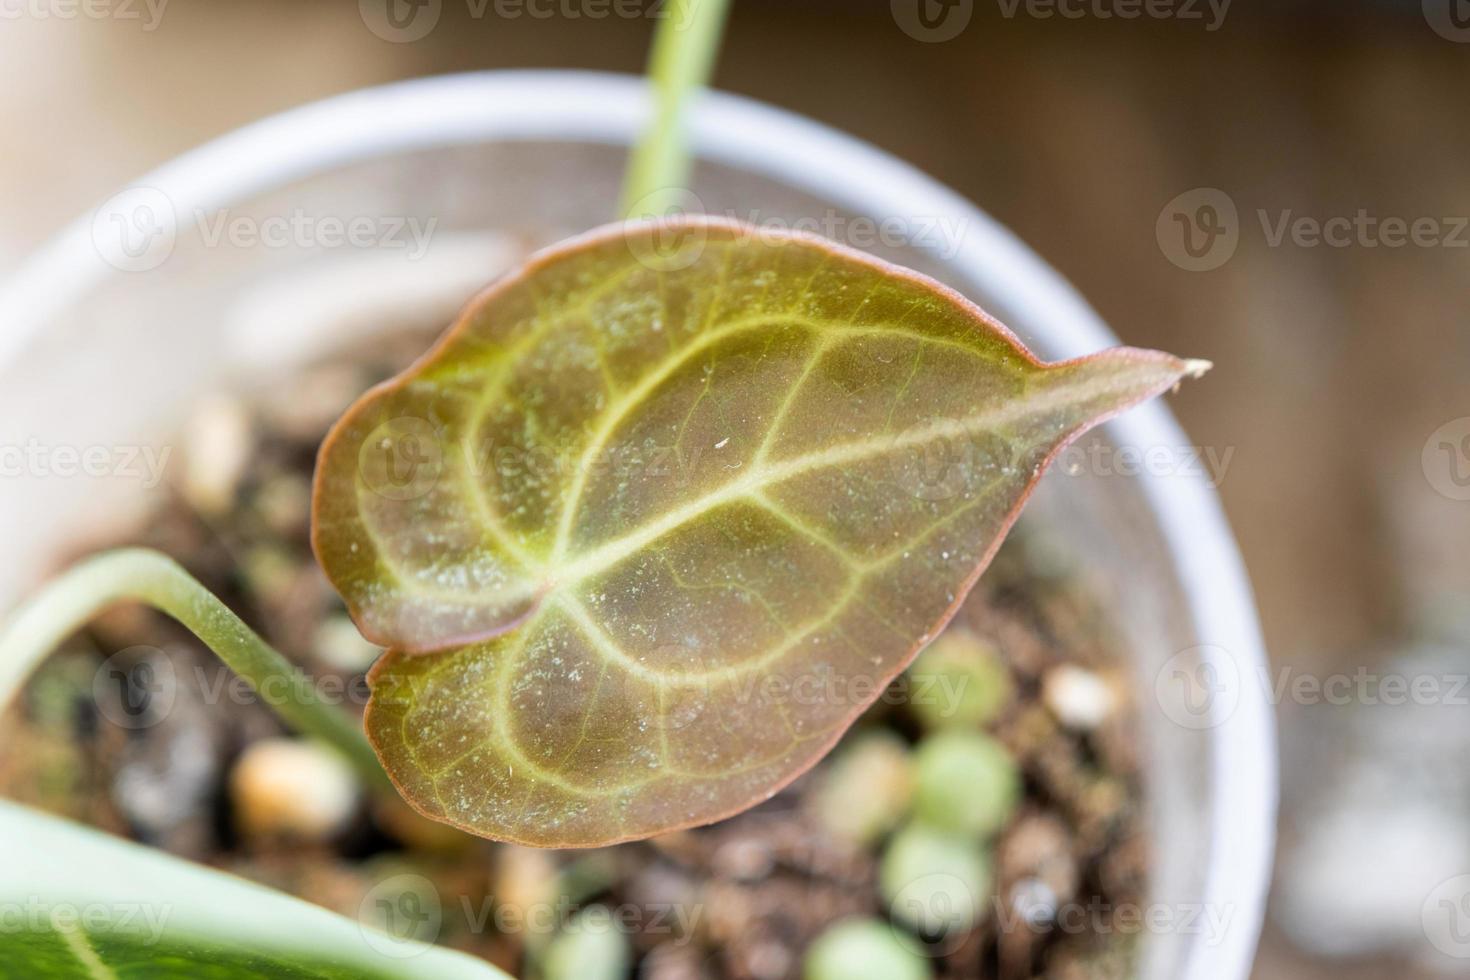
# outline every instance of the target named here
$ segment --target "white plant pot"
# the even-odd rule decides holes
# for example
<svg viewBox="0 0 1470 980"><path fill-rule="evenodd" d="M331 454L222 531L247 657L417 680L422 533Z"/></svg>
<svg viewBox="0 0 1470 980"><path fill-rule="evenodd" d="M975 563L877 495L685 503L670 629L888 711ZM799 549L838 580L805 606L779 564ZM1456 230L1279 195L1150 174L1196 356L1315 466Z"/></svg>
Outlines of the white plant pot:
<svg viewBox="0 0 1470 980"><path fill-rule="evenodd" d="M282 371L307 356L404 319L443 318L506 262L501 231L523 232L541 241L612 219L625 149L648 117L645 89L635 78L571 72L505 72L431 78L336 97L249 126L177 159L71 226L0 288L0 528L8 558L0 567L0 608L9 607L67 552L157 493L132 447L164 450L201 394ZM1085 468L1048 475L1027 513L1064 547L1113 611L1133 664L1143 722L1153 868L1140 975L1148 980L1242 980L1247 977L1261 922L1275 831L1275 741L1255 610L1234 541L1205 477L1168 466L1128 477ZM701 161L695 189L707 210L780 223L813 218L856 245L858 233L904 226L917 240L870 249L945 280L1000 317L1042 356L1053 359L1088 353L1119 342L1065 281L986 214L897 159L810 121L740 98L714 93L694 113L694 142ZM1178 449L1189 445L1163 402L1127 412L1102 430L1099 446ZM427 253L417 256L408 233L376 225L377 247L330 246L331 219L387 215L434 225ZM218 220L266 233L299 214L309 228L272 244L242 240ZM126 229L139 249L119 249Z"/></svg>

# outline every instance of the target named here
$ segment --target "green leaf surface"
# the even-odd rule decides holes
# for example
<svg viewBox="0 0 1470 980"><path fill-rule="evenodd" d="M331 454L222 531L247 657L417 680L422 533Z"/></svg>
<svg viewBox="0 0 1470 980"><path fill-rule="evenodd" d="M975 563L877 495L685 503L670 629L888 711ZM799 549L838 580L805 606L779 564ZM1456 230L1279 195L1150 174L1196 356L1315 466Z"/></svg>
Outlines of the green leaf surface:
<svg viewBox="0 0 1470 980"><path fill-rule="evenodd" d="M0 885L0 978L80 978L84 980L238 980L242 978L297 980L402 980L421 977L506 980L506 974L473 957L389 935L281 893L8 802L0 801L0 839L6 842Z"/></svg>
<svg viewBox="0 0 1470 980"><path fill-rule="evenodd" d="M1123 349L1045 366L972 303L934 281L814 237L694 218L605 228L542 253L478 298L433 352L352 407L324 444L317 475L313 537L319 558L367 637L391 649L373 670L368 734L404 796L424 813L485 836L545 846L592 846L713 821L767 798L815 762L950 617L999 545L1047 461L1082 431L1204 367L1157 352Z"/></svg>

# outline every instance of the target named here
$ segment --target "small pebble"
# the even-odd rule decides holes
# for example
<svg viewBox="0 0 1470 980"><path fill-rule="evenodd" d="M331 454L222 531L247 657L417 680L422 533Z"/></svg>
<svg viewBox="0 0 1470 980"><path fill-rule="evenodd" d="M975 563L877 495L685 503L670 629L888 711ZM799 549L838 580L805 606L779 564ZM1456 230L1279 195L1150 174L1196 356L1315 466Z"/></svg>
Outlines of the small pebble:
<svg viewBox="0 0 1470 980"><path fill-rule="evenodd" d="M1092 671L1069 664L1050 669L1043 678L1043 700L1055 717L1065 726L1075 731L1091 731L1105 722L1117 708L1117 695L1105 679Z"/></svg>
<svg viewBox="0 0 1470 980"><path fill-rule="evenodd" d="M1042 885L1059 900L1071 900L1079 884L1079 869L1071 849L1072 842L1070 830L1061 819L1050 813L1033 813L1019 819L997 843L997 862L1002 886L1030 882Z"/></svg>
<svg viewBox="0 0 1470 980"><path fill-rule="evenodd" d="M1040 878L1026 878L1018 881L1009 891L1008 904L1012 915L1034 930L1049 929L1054 922L1061 902L1055 891Z"/></svg>
<svg viewBox="0 0 1470 980"><path fill-rule="evenodd" d="M747 837L735 839L721 845L714 853L711 859L712 866L717 873L737 880L756 881L766 877L772 870L775 863L771 848L760 839Z"/></svg>
<svg viewBox="0 0 1470 980"><path fill-rule="evenodd" d="M218 396L201 401L183 430L185 463L183 494L192 506L206 514L221 515L232 507L236 490L253 450L251 420L244 407L234 399Z"/></svg>
<svg viewBox="0 0 1470 980"><path fill-rule="evenodd" d="M309 741L289 738L269 738L252 743L238 758L230 775L230 791L238 826L247 837L283 837L314 841L326 840L344 828L356 810L360 788L348 762L332 750Z"/></svg>
<svg viewBox="0 0 1470 980"><path fill-rule="evenodd" d="M745 958L745 965L754 980L779 980L791 974L794 964L794 953L780 942L768 940L758 943L749 950Z"/></svg>
<svg viewBox="0 0 1470 980"><path fill-rule="evenodd" d="M1105 775L1092 775L1079 786L1074 798L1069 801L1079 843L1089 847L1103 847L1129 805L1132 795L1126 784L1113 777Z"/></svg>
<svg viewBox="0 0 1470 980"><path fill-rule="evenodd" d="M711 975L706 966L707 953L696 945L665 944L655 945L645 956L639 965L639 980L710 980Z"/></svg>
<svg viewBox="0 0 1470 980"><path fill-rule="evenodd" d="M507 915L515 917L511 921L524 923L528 932L527 941L534 942L539 936L529 932L549 920L540 911L546 907L555 907L559 870L557 862L551 853L545 850L516 845L506 844L496 849L497 858L493 878L492 890L497 902L507 908Z"/></svg>
<svg viewBox="0 0 1470 980"><path fill-rule="evenodd" d="M339 614L323 620L314 633L313 649L317 657L324 663L339 670L355 672L364 670L380 657L384 650L363 637L357 627L348 616Z"/></svg>

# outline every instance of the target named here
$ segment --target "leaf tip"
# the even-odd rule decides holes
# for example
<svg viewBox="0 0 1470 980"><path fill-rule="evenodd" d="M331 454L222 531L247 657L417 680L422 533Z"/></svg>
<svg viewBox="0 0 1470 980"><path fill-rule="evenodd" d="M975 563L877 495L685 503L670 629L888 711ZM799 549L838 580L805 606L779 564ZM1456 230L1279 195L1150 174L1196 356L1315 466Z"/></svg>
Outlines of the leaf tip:
<svg viewBox="0 0 1470 980"><path fill-rule="evenodd" d="M1213 362L1203 359L1184 359L1182 376L1193 379L1200 379L1214 367Z"/></svg>

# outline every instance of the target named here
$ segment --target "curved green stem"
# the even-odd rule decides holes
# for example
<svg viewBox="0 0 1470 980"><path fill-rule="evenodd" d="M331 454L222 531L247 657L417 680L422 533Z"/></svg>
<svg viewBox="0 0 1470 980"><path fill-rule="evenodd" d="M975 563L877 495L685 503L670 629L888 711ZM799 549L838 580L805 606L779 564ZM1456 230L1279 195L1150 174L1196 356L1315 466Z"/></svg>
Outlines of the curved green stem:
<svg viewBox="0 0 1470 980"><path fill-rule="evenodd" d="M55 579L16 612L0 632L0 707L6 705L33 671L55 646L108 606L118 601L133 600L152 605L182 623L253 687L263 700L298 732L320 739L339 750L372 785L386 785L386 777L363 733L347 713L321 700L313 683L170 557L148 549L119 549L87 559Z"/></svg>
<svg viewBox="0 0 1470 980"><path fill-rule="evenodd" d="M656 94L655 118L630 156L620 208L624 217L632 219L665 214L678 201L677 192L687 187L690 169L685 120L690 102L711 76L730 0L671 0L658 26L647 71Z"/></svg>

